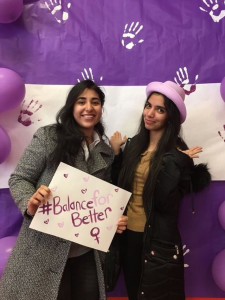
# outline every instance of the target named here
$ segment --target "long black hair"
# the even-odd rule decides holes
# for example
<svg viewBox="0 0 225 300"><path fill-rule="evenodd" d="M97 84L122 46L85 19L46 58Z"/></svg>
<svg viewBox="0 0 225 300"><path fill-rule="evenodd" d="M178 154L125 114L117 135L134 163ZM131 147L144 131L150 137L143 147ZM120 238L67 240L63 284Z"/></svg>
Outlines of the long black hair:
<svg viewBox="0 0 225 300"><path fill-rule="evenodd" d="M77 100L79 96L83 93L85 89L90 89L95 91L99 96L101 103L102 108L105 101L105 95L101 88L91 80L85 80L76 84L70 91L67 97L65 105L61 108L57 114L56 119L56 125L55 123L57 138L57 145L50 157L51 162L56 165L61 161L70 164L74 159L74 158L82 148L81 147L82 142L85 140L85 135L80 129L78 124L75 119L73 115L73 110L74 104ZM101 138L104 134L104 129L103 125L100 120L95 126L95 130L97 131Z"/></svg>
<svg viewBox="0 0 225 300"><path fill-rule="evenodd" d="M183 150L187 149L187 145L185 143L179 135L181 127L180 116L179 111L174 103L170 99L163 95L159 93L154 92L147 97L146 104L152 94L157 94L162 95L164 99L164 103L167 113L167 120L165 125L165 129L159 141L156 149L152 155L150 161L150 166L148 175L144 186L142 198L143 198L143 204L145 211L146 215L148 215L150 208L152 195L153 195L157 178L162 162L163 155L175 147L178 147ZM140 159L142 153L147 150L150 142L150 137L149 130L145 128L144 120L142 115L139 129L137 135L132 138L129 144L124 153L124 157L122 167L119 178L119 186L127 190L132 191L132 186L134 178L135 171Z"/></svg>

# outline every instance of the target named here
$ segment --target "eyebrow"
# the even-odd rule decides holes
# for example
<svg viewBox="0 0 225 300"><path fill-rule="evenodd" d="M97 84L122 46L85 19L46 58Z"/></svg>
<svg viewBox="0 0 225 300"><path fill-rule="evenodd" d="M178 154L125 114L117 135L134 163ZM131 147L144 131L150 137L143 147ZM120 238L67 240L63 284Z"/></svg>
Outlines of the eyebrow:
<svg viewBox="0 0 225 300"><path fill-rule="evenodd" d="M77 100L82 99L83 100L87 99L87 97L83 97L81 96L77 98ZM91 98L91 100L99 100L100 102L100 98L96 97L92 97L94 98Z"/></svg>

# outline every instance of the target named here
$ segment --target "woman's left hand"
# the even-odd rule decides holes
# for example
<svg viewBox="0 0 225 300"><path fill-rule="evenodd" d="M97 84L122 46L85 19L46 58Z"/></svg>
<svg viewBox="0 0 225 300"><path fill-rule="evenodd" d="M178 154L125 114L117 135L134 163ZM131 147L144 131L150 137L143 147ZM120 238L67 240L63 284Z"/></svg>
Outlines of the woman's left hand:
<svg viewBox="0 0 225 300"><path fill-rule="evenodd" d="M116 232L121 234L124 230L126 230L128 219L128 217L123 215L118 221L117 224L117 230Z"/></svg>
<svg viewBox="0 0 225 300"><path fill-rule="evenodd" d="M197 154L201 152L202 152L202 147L198 146L196 146L189 149L185 150L182 151L182 152L190 156L190 158L199 158L199 156Z"/></svg>

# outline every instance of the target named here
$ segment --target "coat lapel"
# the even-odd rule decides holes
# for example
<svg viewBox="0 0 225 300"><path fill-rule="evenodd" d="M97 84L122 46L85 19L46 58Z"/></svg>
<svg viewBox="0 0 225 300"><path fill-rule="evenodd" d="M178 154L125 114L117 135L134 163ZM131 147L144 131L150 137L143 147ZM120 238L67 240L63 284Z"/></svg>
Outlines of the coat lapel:
<svg viewBox="0 0 225 300"><path fill-rule="evenodd" d="M96 174L97 173L102 170L106 170L113 160L113 153L111 149L104 141L100 141L94 148L91 153L91 155L88 160L89 161L85 161L84 154L81 150L76 158L75 167L83 171L92 175Z"/></svg>

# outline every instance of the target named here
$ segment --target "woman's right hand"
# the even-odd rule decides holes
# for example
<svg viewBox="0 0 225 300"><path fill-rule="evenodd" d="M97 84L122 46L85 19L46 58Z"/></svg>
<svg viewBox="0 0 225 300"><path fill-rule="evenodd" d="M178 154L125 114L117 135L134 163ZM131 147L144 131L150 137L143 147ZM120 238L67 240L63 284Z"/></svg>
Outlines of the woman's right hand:
<svg viewBox="0 0 225 300"><path fill-rule="evenodd" d="M38 208L41 204L45 204L48 200L51 194L51 190L46 186L45 185L41 185L38 189L32 196L29 200L27 206L27 210L28 214L32 216L35 215L36 212Z"/></svg>
<svg viewBox="0 0 225 300"><path fill-rule="evenodd" d="M109 141L110 141L110 144L113 150L115 155L118 155L120 152L120 148L125 142L126 144L127 138L125 135L122 139L122 136L120 132L116 131L111 137Z"/></svg>

